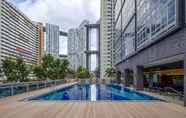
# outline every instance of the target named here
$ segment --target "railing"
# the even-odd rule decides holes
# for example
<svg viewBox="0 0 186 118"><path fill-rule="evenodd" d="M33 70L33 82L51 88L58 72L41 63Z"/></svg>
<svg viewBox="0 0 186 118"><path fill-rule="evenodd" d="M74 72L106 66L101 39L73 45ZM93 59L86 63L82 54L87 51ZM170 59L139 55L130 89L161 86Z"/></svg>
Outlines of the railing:
<svg viewBox="0 0 186 118"><path fill-rule="evenodd" d="M181 100L184 96L181 92L180 92L176 90L173 88L169 87L165 87L164 89L165 91L169 91L173 93L175 93L173 94L180 97Z"/></svg>
<svg viewBox="0 0 186 118"><path fill-rule="evenodd" d="M0 99L5 97L12 96L23 93L29 92L31 91L40 89L49 87L56 86L62 84L66 82L66 80L57 80L53 81L49 81L35 82L30 82L20 83L8 84L4 84L0 85Z"/></svg>
<svg viewBox="0 0 186 118"><path fill-rule="evenodd" d="M101 79L97 78L99 79L79 79L78 83L79 82L83 84L89 84L102 83L106 84L117 83L117 82L112 80L106 79Z"/></svg>

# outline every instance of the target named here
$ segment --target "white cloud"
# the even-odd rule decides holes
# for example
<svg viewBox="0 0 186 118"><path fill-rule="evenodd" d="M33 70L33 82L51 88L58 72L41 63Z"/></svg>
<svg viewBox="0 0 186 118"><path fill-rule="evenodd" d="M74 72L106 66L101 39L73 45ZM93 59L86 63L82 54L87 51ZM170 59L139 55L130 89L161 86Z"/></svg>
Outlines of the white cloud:
<svg viewBox="0 0 186 118"><path fill-rule="evenodd" d="M47 22L53 24L59 25L62 30L67 31L68 31L69 28L73 28L78 27L81 22L85 19L89 20L90 22L95 23L100 17L100 0L9 0L11 1L22 11L29 17L34 21L35 21L46 23ZM60 41L60 53L65 54L67 53L67 40L64 39Z"/></svg>
<svg viewBox="0 0 186 118"><path fill-rule="evenodd" d="M68 31L69 28L77 27L84 19L87 19L94 23L95 22L98 20L99 20L100 14L100 0L17 0L16 3L17 6L27 15L33 20L43 22L48 22L54 24L59 25L63 30Z"/></svg>

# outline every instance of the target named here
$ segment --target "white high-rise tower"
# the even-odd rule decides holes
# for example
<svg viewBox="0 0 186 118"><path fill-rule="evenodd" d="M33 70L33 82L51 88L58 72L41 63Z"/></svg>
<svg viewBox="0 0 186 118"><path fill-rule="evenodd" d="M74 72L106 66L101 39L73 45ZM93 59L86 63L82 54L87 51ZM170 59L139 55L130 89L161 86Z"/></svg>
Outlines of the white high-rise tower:
<svg viewBox="0 0 186 118"><path fill-rule="evenodd" d="M54 25L50 24L47 23L46 26L46 50L47 54L51 54L56 57L59 57L59 34L60 36L59 31L59 26Z"/></svg>
<svg viewBox="0 0 186 118"><path fill-rule="evenodd" d="M112 41L113 43L114 28L113 30L114 24L114 0L101 0L101 45L100 50L101 48L100 52L101 54L100 59L101 57L100 74L102 75L100 75L102 79L105 78L105 73L106 69L112 67L112 59L113 55L112 57L113 51L113 44Z"/></svg>

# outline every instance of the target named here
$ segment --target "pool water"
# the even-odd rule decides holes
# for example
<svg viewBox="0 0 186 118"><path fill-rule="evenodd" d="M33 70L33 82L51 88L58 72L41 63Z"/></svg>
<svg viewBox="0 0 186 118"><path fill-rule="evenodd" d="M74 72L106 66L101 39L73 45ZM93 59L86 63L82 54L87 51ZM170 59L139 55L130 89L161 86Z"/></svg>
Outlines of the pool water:
<svg viewBox="0 0 186 118"><path fill-rule="evenodd" d="M109 84L108 85L102 84L89 84L83 85L78 84L68 87L55 91L39 96L29 99L32 100L38 100L61 101L78 101L76 100L85 101L125 101L147 101L158 100L160 99L147 95L143 94L133 90L129 90L128 88L123 87L119 85Z"/></svg>

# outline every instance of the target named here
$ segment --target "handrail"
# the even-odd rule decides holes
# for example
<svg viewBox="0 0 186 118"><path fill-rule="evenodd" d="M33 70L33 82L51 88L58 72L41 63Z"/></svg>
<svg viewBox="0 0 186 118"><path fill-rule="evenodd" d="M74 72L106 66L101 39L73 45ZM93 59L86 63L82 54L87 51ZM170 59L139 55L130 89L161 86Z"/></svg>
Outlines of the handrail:
<svg viewBox="0 0 186 118"><path fill-rule="evenodd" d="M168 90L170 90L178 95L182 97L184 97L184 95L182 93L171 87L166 87L163 89Z"/></svg>
<svg viewBox="0 0 186 118"><path fill-rule="evenodd" d="M44 81L39 81L27 82L13 83L0 84L0 87L8 86L13 85L20 85L31 84L35 84L49 82L47 83L52 82L63 81L65 80L48 80Z"/></svg>
<svg viewBox="0 0 186 118"><path fill-rule="evenodd" d="M36 90L43 88L45 88L51 86L55 86L60 84L65 83L65 80L51 80L53 81L49 80L51 81L46 81L34 82L30 82L16 83L12 83L4 84L0 85L0 98L11 96L15 95L16 94L23 93L31 91ZM18 87L24 87L24 89L20 88L22 89L16 88ZM7 90L2 90L4 89L9 89ZM35 87L32 86L35 85Z"/></svg>

